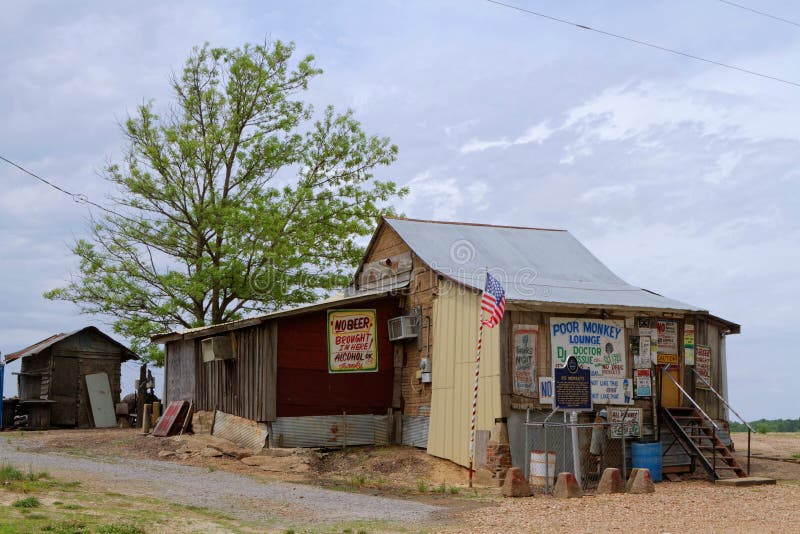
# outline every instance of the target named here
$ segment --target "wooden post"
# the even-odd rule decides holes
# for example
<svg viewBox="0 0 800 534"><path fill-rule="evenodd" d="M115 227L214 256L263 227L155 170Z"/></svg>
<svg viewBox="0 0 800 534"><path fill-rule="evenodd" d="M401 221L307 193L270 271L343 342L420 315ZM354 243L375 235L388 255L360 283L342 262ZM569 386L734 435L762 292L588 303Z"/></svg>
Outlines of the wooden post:
<svg viewBox="0 0 800 534"><path fill-rule="evenodd" d="M143 413L146 395L146 364L142 364L140 367L140 372L139 383L137 391L137 403L136 410L137 420L141 426L143 419Z"/></svg>
<svg viewBox="0 0 800 534"><path fill-rule="evenodd" d="M151 422L152 410L152 404L144 404L143 411L142 424L141 429L142 427L142 433L146 435L150 433Z"/></svg>
<svg viewBox="0 0 800 534"><path fill-rule="evenodd" d="M155 400L152 404L152 425L155 426L157 421L160 418L161 414L161 403Z"/></svg>

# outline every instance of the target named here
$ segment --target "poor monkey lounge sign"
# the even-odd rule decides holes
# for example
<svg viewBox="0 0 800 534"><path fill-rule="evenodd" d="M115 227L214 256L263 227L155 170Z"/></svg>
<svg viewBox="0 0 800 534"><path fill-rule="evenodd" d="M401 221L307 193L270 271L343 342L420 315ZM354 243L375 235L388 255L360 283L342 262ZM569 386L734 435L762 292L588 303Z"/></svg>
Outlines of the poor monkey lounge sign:
<svg viewBox="0 0 800 534"><path fill-rule="evenodd" d="M597 404L629 404L633 403L632 381L626 377L626 362L624 320L606 320L583 318L571 318L551 317L550 332L553 368L562 368L568 358L574 356L581 367L591 371L592 401Z"/></svg>
<svg viewBox="0 0 800 534"><path fill-rule="evenodd" d="M331 373L373 372L378 370L378 359L376 331L376 315L375 310L329 310L327 318L328 340L328 368Z"/></svg>

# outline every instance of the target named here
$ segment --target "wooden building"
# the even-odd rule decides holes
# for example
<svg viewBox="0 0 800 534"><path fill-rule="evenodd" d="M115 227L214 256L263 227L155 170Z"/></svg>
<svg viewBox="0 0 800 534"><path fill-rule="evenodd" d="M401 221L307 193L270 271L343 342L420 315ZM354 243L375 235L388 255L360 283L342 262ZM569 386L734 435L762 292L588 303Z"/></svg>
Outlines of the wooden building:
<svg viewBox="0 0 800 534"><path fill-rule="evenodd" d="M592 372L592 398L595 408L634 408L639 419L639 439L653 439L672 430L663 426L662 411L697 405L712 419L727 427L728 411L717 395L727 396L725 337L739 332L739 325L710 314L707 310L630 285L617 277L567 231L385 218L378 224L346 295L341 301L327 302L232 323L157 336L153 340L166 343L166 399L193 399L200 409L216 409L273 424L273 431L314 434L315 425L303 418L342 414L402 414L402 442L426 447L429 453L466 466L469 462L470 420L481 295L488 267L506 290L506 313L497 328L484 329L477 418L483 448L498 420L508 425L511 463L522 468L531 455L524 437L526 418L542 418L552 411L552 398L543 395L567 352L591 351L598 357L583 360ZM325 324L326 314L335 309L375 310L380 360L377 373L331 373L330 326ZM202 342L220 334L229 336L235 361L203 362ZM389 319L414 325L411 335L386 331ZM672 468L683 471L695 464L687 458L677 458ZM291 443L316 443L312 438Z"/></svg>
<svg viewBox="0 0 800 534"><path fill-rule="evenodd" d="M349 416L352 424L355 416L385 416L392 405L394 366L393 350L388 338L388 320L400 314L396 298L387 289L350 296L343 296L317 304L229 323L155 336L154 341L166 344L164 401L191 400L198 411L219 411L275 426L276 433L282 424L295 426L297 418L318 417L321 435L329 426L327 416ZM370 326L376 364L368 369L339 372L331 369L327 337L330 330L328 321L338 313L351 313L356 308L373 312ZM364 425L386 424L367 418ZM322 439L334 440L341 438L332 434ZM282 444L295 443L289 435ZM213 344L217 354L210 353ZM347 442L353 444L353 434Z"/></svg>
<svg viewBox="0 0 800 534"><path fill-rule="evenodd" d="M100 373L107 373L113 402L120 402L121 363L138 358L136 354L95 327L91 326L73 332L56 334L24 349L10 354L6 358L7 363L22 358L18 381L19 407L29 414L29 426L40 428L52 427L68 427L91 428L93 424L85 376Z"/></svg>

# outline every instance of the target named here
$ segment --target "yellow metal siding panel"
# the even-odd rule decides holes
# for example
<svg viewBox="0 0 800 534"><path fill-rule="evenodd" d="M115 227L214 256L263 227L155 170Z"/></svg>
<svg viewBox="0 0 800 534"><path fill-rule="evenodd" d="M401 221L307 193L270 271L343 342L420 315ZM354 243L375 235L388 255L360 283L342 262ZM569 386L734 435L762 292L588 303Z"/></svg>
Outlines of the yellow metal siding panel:
<svg viewBox="0 0 800 534"><path fill-rule="evenodd" d="M428 445L428 452L433 455L448 459L464 466L468 465L471 409L474 383L474 370L481 294L446 281L440 283L440 290L433 306L433 336L436 341L432 355L433 368L431 418ZM494 329L484 328L479 385L477 428L483 430L493 430L494 419L501 416L499 339L499 327Z"/></svg>

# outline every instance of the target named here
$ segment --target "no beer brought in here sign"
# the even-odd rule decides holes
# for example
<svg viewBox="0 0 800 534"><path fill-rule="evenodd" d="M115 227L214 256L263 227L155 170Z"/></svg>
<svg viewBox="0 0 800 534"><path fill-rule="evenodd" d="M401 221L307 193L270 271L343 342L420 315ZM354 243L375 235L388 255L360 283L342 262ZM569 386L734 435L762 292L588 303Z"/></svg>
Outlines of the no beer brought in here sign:
<svg viewBox="0 0 800 534"><path fill-rule="evenodd" d="M329 373L374 372L378 370L378 358L376 332L376 310L329 310L327 319L328 337Z"/></svg>

